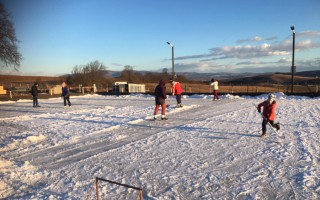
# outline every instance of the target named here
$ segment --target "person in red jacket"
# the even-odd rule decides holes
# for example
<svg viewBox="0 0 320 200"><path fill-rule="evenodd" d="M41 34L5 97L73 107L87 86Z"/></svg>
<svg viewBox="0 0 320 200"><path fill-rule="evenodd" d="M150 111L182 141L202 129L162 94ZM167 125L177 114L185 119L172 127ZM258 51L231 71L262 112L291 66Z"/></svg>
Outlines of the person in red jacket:
<svg viewBox="0 0 320 200"><path fill-rule="evenodd" d="M268 97L268 99L259 104L257 108L259 113L261 113L261 109L263 106L263 111L262 116L263 114L262 131L262 135L260 136L265 136L266 134L266 127L268 123L269 122L271 126L277 129L278 130L280 129L280 125L279 123L275 124L274 123L276 112L275 113L276 107L275 95L273 94L269 94Z"/></svg>
<svg viewBox="0 0 320 200"><path fill-rule="evenodd" d="M177 104L177 108L182 107L181 102L181 96L183 91L182 90L180 83L175 81L171 79L170 80L171 86L171 90L172 96L176 95Z"/></svg>
<svg viewBox="0 0 320 200"><path fill-rule="evenodd" d="M154 116L154 120L156 120L156 116L158 113L158 112L160 105L162 109L161 116L161 120L168 120L165 115L166 108L166 104L165 99L167 98L166 95L166 89L165 82L162 80L160 80L159 84L156 86L155 91L155 105Z"/></svg>

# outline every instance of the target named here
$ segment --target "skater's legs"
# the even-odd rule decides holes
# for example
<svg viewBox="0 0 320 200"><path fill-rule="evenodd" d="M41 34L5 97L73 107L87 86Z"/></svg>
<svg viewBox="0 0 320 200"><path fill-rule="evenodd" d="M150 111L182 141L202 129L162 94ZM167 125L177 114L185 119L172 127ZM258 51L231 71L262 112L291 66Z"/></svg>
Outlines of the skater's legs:
<svg viewBox="0 0 320 200"><path fill-rule="evenodd" d="M219 99L218 94L218 90L214 90L214 99Z"/></svg>
<svg viewBox="0 0 320 200"><path fill-rule="evenodd" d="M166 103L163 103L161 106L162 110L161 114L164 115L165 115L166 107Z"/></svg>
<svg viewBox="0 0 320 200"><path fill-rule="evenodd" d="M176 96L177 104L181 104L181 94L177 94Z"/></svg>
<svg viewBox="0 0 320 200"><path fill-rule="evenodd" d="M69 95L66 99L68 103L68 106L71 106L70 100L70 96Z"/></svg>
<svg viewBox="0 0 320 200"><path fill-rule="evenodd" d="M157 105L155 106L154 115L157 115L158 113L158 112L160 105Z"/></svg>
<svg viewBox="0 0 320 200"><path fill-rule="evenodd" d="M264 119L263 118L262 125L262 134L266 134L266 128L268 121Z"/></svg>

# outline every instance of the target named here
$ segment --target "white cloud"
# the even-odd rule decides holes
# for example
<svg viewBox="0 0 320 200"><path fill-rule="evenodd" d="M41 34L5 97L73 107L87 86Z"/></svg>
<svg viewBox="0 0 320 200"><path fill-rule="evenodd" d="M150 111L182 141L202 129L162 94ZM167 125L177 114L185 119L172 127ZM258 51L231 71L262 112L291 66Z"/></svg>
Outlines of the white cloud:
<svg viewBox="0 0 320 200"><path fill-rule="evenodd" d="M252 46L253 45L239 46L240 45L234 46L226 46L213 48L209 49L210 53L206 54L202 54L187 56L178 57L174 58L177 60L198 59L202 59L199 61L208 61L226 59L231 58L244 59L265 57L278 56L282 56L290 54L292 50L292 40L287 39L277 44L272 44L264 43L260 45ZM306 50L320 47L320 43L314 43L311 39L307 39L296 43L295 48L297 50Z"/></svg>
<svg viewBox="0 0 320 200"><path fill-rule="evenodd" d="M276 61L268 61L250 60L237 63L233 64L221 64L213 62L193 62L177 63L175 66L176 72L189 72L208 73L231 72L237 73L248 72L290 72L291 60L284 57ZM319 70L320 62L320 57L315 59L307 60L296 60L297 71Z"/></svg>
<svg viewBox="0 0 320 200"><path fill-rule="evenodd" d="M308 40L302 41L297 43L296 48L301 49L309 49L313 47L313 44L311 40L309 38Z"/></svg>
<svg viewBox="0 0 320 200"><path fill-rule="evenodd" d="M267 53L269 54L267 55L272 56L278 56L283 55L287 55L290 53L287 51L272 51Z"/></svg>
<svg viewBox="0 0 320 200"><path fill-rule="evenodd" d="M305 37L303 36L312 37L320 37L320 31L313 31L307 30L309 31L305 31L298 33L295 34L298 36L302 36Z"/></svg>
<svg viewBox="0 0 320 200"><path fill-rule="evenodd" d="M195 60L192 62L185 62L176 64L180 71L210 72L229 71L233 70L238 71L242 69L250 69L245 66L252 66L252 69L259 67L261 70L266 69L281 68L285 69L289 67L292 60L285 57L286 56L291 55L293 43L292 37L278 42L269 43L267 42L257 45L246 45L224 46L212 48L207 52L209 53L177 57L174 59L178 61ZM320 48L320 42L318 38L320 31L307 31L299 33L300 38L296 37L295 50L300 52L313 49ZM319 69L320 64L319 59L311 60L302 61L296 60L296 65L308 70L312 70ZM238 42L253 41L264 41L277 39L277 37L270 37L266 39L256 36L255 38L238 40ZM274 60L279 59L276 61L262 61L262 59L270 59ZM305 38L308 36L312 36L313 37ZM229 62L229 64L224 64Z"/></svg>
<svg viewBox="0 0 320 200"><path fill-rule="evenodd" d="M238 44L243 43L254 42L258 42L264 39L260 38L262 37L256 36L255 37L247 39L241 39L237 41Z"/></svg>

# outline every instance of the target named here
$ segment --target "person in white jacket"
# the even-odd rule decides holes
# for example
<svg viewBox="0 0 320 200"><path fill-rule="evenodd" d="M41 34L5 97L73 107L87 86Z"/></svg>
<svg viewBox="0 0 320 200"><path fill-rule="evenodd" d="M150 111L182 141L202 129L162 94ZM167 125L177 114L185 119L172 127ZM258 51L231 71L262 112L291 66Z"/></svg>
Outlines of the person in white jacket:
<svg viewBox="0 0 320 200"><path fill-rule="evenodd" d="M214 100L219 100L218 91L219 90L218 81L214 79L211 79L211 82L210 87L211 87L213 91L213 96L214 94L213 99Z"/></svg>

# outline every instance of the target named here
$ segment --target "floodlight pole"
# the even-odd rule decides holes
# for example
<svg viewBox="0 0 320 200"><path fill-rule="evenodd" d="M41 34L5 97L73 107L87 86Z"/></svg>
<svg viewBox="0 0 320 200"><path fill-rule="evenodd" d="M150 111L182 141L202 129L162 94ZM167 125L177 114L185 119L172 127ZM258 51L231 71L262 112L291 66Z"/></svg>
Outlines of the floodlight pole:
<svg viewBox="0 0 320 200"><path fill-rule="evenodd" d="M293 35L293 40L292 55L292 60L291 75L292 75L291 80L291 93L293 93L294 76L294 74L296 69L295 68L294 62L295 50L295 27L293 26L291 26L291 28Z"/></svg>
<svg viewBox="0 0 320 200"><path fill-rule="evenodd" d="M172 50L172 79L173 81L175 77L174 74L174 45L169 42L166 43L171 46Z"/></svg>

